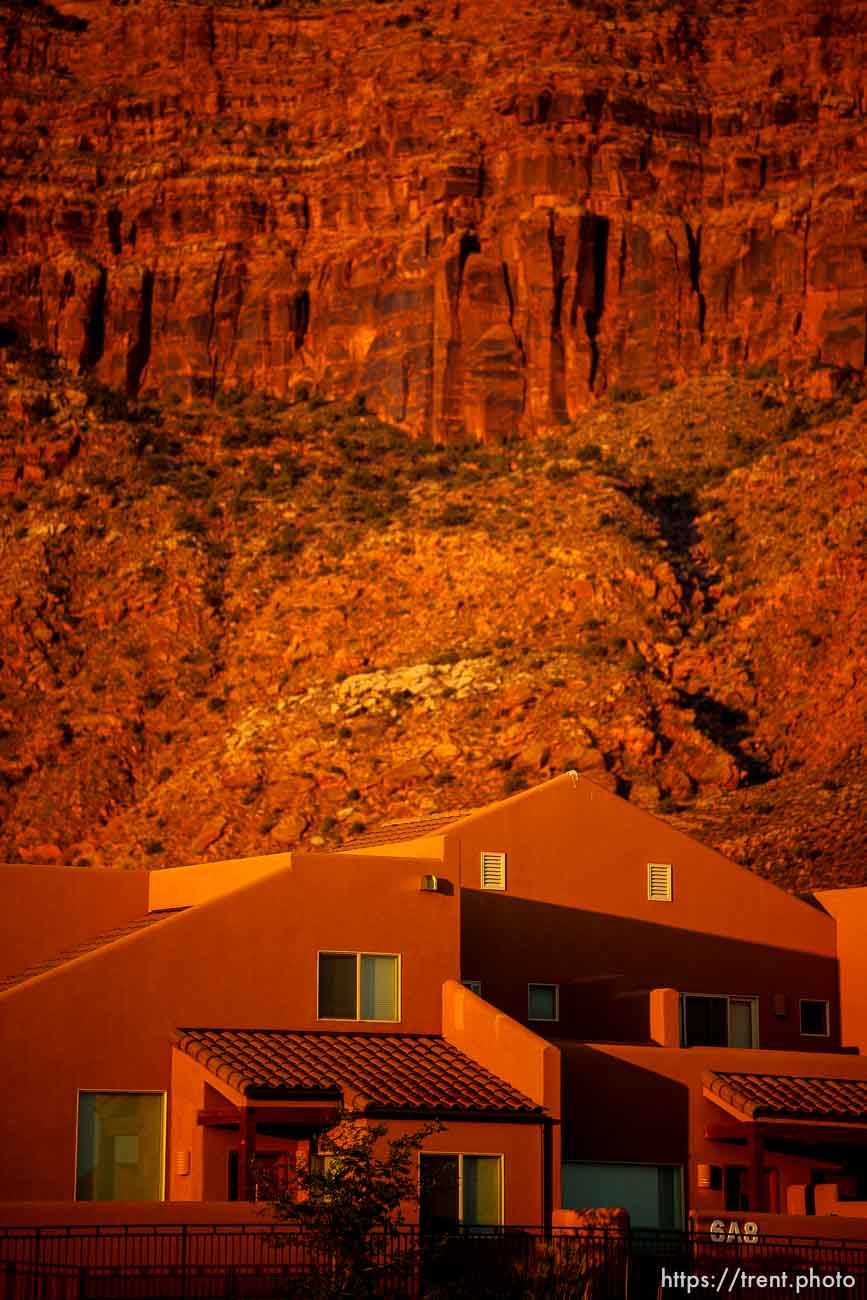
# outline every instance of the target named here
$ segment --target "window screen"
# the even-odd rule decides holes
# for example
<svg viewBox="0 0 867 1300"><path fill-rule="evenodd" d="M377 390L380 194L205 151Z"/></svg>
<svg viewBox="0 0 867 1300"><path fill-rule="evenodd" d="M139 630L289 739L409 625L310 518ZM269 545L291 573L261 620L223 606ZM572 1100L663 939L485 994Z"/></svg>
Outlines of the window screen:
<svg viewBox="0 0 867 1300"><path fill-rule="evenodd" d="M158 1093L81 1092L79 1096L77 1144L76 1195L77 1200L98 1201L161 1201L163 1194L163 1134L164 1094Z"/></svg>
<svg viewBox="0 0 867 1300"><path fill-rule="evenodd" d="M361 954L361 1020L396 1021L398 1017L398 962L397 957Z"/></svg>
<svg viewBox="0 0 867 1300"><path fill-rule="evenodd" d="M753 999L746 999L730 998L729 1003L729 1046L750 1048L754 1046L753 1021Z"/></svg>
<svg viewBox="0 0 867 1300"><path fill-rule="evenodd" d="M358 1018L357 1001L357 959L355 954L320 953L319 962L318 1017L325 1019L344 1019L353 1020Z"/></svg>

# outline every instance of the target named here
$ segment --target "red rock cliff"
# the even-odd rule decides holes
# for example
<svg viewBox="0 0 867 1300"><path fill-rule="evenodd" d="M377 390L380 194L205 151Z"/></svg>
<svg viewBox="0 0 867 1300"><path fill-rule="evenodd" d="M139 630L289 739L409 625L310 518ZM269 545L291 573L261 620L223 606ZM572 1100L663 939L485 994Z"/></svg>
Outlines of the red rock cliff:
<svg viewBox="0 0 867 1300"><path fill-rule="evenodd" d="M530 0L519 10L502 0L308 7L91 0L4 5L2 152L7 161L0 199L0 327L135 395L152 391L181 400L226 386L256 386L283 395L306 383L333 395L362 391L373 409L417 432L490 436L558 424L612 385L642 389L708 366L776 361L792 372L818 362L862 368L865 356L865 4L858 0L793 0L663 4Z"/></svg>

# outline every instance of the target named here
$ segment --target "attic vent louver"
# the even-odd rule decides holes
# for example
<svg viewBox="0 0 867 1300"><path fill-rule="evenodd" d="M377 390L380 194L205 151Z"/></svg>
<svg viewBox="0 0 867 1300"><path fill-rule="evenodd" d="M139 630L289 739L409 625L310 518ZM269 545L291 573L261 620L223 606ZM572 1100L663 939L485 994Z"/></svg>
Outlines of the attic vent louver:
<svg viewBox="0 0 867 1300"><path fill-rule="evenodd" d="M647 894L648 900L659 901L672 901L672 864L647 863Z"/></svg>
<svg viewBox="0 0 867 1300"><path fill-rule="evenodd" d="M501 890L506 890L506 853L482 852L481 857L481 885L482 889Z"/></svg>

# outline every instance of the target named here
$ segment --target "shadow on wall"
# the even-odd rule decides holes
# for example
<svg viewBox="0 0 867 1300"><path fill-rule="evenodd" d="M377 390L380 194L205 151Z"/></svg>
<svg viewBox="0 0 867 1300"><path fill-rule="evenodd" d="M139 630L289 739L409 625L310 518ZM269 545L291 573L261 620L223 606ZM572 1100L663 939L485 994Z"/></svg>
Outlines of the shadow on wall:
<svg viewBox="0 0 867 1300"><path fill-rule="evenodd" d="M839 1046L837 964L833 958L720 937L687 929L463 888L461 902L461 977L481 981L483 998L522 1023L528 1023L528 983L559 984L559 1014L555 1023L529 1022L534 1031L555 1038L637 1043L650 1041L649 989L667 987L690 993L759 997L759 1043L763 1048L794 1050L836 1050ZM831 1004L830 1035L824 1039L801 1037L798 998L820 999Z"/></svg>
<svg viewBox="0 0 867 1300"><path fill-rule="evenodd" d="M564 1161L588 1161L661 1164L685 1164L688 1158L689 1138L689 1089L682 1083L580 1044L562 1044Z"/></svg>

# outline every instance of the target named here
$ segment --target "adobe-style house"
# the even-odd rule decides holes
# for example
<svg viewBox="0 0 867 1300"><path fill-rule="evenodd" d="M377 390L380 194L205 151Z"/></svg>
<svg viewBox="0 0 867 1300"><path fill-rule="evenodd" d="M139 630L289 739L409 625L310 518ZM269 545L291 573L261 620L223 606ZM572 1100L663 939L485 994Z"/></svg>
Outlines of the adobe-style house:
<svg viewBox="0 0 867 1300"><path fill-rule="evenodd" d="M563 1062L562 1208L625 1204L637 1224L680 1227L687 1214L774 1213L813 1207L816 1184L837 1184L842 1196L867 1196L867 1061L861 1055L867 1039L862 931L867 889L822 892L815 905L797 899L590 782L568 775L477 813L370 834L352 850L358 855L412 852L461 882L461 976L479 996L559 1046Z"/></svg>
<svg viewBox="0 0 867 1300"><path fill-rule="evenodd" d="M421 1205L421 1217L480 1225L545 1225L572 1208L625 1205L638 1225L676 1227L692 1213L809 1211L835 1197L867 1196L867 1070L861 933L867 890L830 891L814 905L794 898L601 788L570 773L488 808L385 827L334 853L281 855L147 873L13 866L0 868L0 1053L5 1063L0 1112L0 1213L11 1223L21 1202L74 1206L77 1213L170 1200L173 1216L256 1195L251 1157L277 1166L306 1158L342 1103L361 1108L396 1134L438 1116L446 1129L428 1138L419 1161L448 1175Z"/></svg>
<svg viewBox="0 0 867 1300"><path fill-rule="evenodd" d="M460 892L422 889L425 866L413 858L287 854L159 872L102 872L8 866L0 874L5 893L0 944L0 1035L5 1113L0 1124L0 1191L5 1202L222 1202L253 1197L250 1158L303 1160L342 1102L387 1123L391 1132L412 1131L436 1115L447 1127L427 1140L423 1161L438 1159L450 1200L421 1206L424 1213L469 1224L543 1223L558 1202L560 1065L557 1048L472 995L460 982Z"/></svg>

